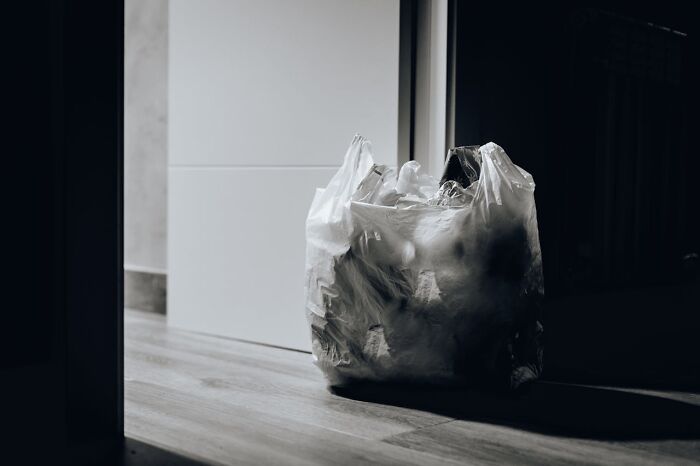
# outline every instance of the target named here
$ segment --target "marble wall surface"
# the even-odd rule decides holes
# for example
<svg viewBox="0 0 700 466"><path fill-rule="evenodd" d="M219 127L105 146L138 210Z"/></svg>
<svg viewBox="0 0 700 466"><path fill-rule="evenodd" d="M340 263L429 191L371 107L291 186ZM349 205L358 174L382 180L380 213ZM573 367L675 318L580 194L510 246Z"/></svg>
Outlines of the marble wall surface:
<svg viewBox="0 0 700 466"><path fill-rule="evenodd" d="M167 127L168 11L168 0L125 0L125 73L124 172L124 255L125 269L164 274L167 266L166 248L167 176Z"/></svg>

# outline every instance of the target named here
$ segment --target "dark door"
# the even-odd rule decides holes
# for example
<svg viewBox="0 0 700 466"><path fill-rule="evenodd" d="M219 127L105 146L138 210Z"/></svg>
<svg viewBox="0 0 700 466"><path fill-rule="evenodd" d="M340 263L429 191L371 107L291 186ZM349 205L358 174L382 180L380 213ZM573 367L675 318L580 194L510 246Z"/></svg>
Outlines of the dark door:
<svg viewBox="0 0 700 466"><path fill-rule="evenodd" d="M692 83L697 83L697 25L691 23L692 13L668 1L656 10L621 4L604 8L520 6L457 2L455 139L458 146L493 141L503 146L514 161L532 173L537 184L536 194L545 273L546 377L560 380L685 385L697 385L700 371L695 340L700 329L698 263L700 248L698 158L692 151L691 138L697 127L698 94Z"/></svg>

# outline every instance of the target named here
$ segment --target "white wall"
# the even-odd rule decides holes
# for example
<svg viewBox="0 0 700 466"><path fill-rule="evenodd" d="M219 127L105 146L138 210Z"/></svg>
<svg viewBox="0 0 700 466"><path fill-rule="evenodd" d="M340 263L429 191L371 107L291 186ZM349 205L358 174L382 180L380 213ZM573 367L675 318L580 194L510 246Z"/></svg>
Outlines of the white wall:
<svg viewBox="0 0 700 466"><path fill-rule="evenodd" d="M310 349L309 333L304 314L304 221L315 187L325 185L341 161L355 131L373 140L378 162L397 164L399 0L171 0L169 30L169 246L168 323L178 327L301 349Z"/></svg>

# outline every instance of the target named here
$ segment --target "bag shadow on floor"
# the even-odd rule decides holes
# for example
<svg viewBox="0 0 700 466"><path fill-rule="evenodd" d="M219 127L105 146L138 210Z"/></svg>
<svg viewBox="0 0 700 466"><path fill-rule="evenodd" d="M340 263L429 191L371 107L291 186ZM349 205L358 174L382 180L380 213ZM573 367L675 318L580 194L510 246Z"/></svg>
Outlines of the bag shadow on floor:
<svg viewBox="0 0 700 466"><path fill-rule="evenodd" d="M555 383L538 381L515 393L498 393L469 389L415 385L360 383L344 387L330 388L334 394L359 401L373 402L426 411L463 420L476 421L520 428L526 430L553 435L607 440L700 439L700 405L647 394L634 393L617 389Z"/></svg>

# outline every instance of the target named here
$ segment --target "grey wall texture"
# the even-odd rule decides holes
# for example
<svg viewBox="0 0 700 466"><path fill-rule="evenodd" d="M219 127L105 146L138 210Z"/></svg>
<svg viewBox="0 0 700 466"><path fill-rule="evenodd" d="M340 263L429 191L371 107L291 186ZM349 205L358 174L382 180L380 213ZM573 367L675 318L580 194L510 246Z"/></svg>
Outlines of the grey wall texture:
<svg viewBox="0 0 700 466"><path fill-rule="evenodd" d="M124 162L124 229L125 307L164 313L165 309L167 254L167 157L168 35L168 0L125 0L125 43Z"/></svg>
<svg viewBox="0 0 700 466"><path fill-rule="evenodd" d="M125 0L125 76L124 169L124 260L126 269L164 272L167 266L166 247L167 175L167 80L168 58L168 0Z"/></svg>

